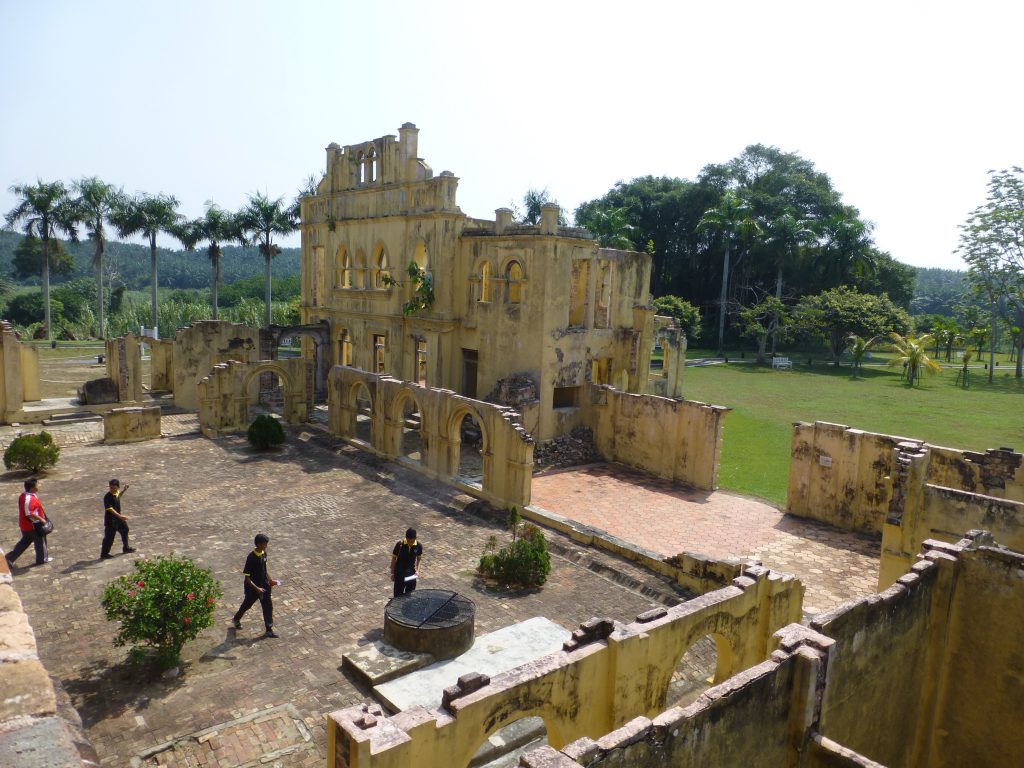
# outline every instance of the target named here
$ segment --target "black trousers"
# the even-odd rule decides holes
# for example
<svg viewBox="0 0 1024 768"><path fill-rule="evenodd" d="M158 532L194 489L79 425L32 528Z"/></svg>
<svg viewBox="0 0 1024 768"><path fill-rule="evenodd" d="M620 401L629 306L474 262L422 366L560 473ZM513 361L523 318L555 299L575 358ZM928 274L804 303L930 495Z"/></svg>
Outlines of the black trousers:
<svg viewBox="0 0 1024 768"><path fill-rule="evenodd" d="M233 617L233 621L240 621L242 617L257 600L260 602L262 610L265 626L269 631L273 626L273 610L271 590L268 586L261 594L246 587L243 601L239 609Z"/></svg>
<svg viewBox="0 0 1024 768"><path fill-rule="evenodd" d="M6 557L9 563L13 563L30 545L34 545L36 558L36 564L42 564L46 561L48 554L48 549L46 539L46 535L39 535L34 529L30 531L22 531L22 537L12 550Z"/></svg>
<svg viewBox="0 0 1024 768"><path fill-rule="evenodd" d="M405 581L403 576L396 576L393 589L393 595L395 597L410 593L414 591L416 587L417 579Z"/></svg>
<svg viewBox="0 0 1024 768"><path fill-rule="evenodd" d="M120 521L112 525L106 524L104 528L104 536L101 548L101 555L105 556L109 554L117 533L120 533L123 547L123 551L129 549L129 541L128 537L129 531L129 527L126 522Z"/></svg>

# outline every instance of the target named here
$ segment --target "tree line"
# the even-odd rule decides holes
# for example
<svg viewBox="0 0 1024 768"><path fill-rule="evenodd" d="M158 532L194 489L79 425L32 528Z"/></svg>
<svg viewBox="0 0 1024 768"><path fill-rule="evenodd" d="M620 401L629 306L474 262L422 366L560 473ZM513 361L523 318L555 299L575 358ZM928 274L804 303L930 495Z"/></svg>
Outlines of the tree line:
<svg viewBox="0 0 1024 768"><path fill-rule="evenodd" d="M95 177L86 177L67 185L62 181L38 181L34 184L14 184L10 189L18 203L4 216L8 229L20 229L25 236L15 249L12 263L17 274L40 274L46 338L51 340L53 331L50 283L51 269L67 269L68 256L61 237L76 243L82 230L91 247L96 289L96 313L100 337L105 337L105 261L109 244L108 231L115 231L120 238L141 236L149 245L150 327L159 328L159 306L157 289L159 280L157 238L170 236L189 252L202 245L211 264L211 316L217 320L223 249L227 244L256 245L264 263L264 326L272 323L272 287L271 262L281 251L274 238L289 234L298 228L299 198L315 192L315 179L310 176L291 203L257 192L249 195L247 204L235 213L208 201L203 216L189 220L178 211L179 201L172 195L143 193L128 195L122 189Z"/></svg>

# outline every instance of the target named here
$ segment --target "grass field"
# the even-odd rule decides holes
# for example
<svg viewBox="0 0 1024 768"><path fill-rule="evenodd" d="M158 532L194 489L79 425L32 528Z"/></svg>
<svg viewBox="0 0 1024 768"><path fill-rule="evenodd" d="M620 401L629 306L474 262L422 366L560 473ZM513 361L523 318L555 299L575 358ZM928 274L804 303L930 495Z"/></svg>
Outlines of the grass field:
<svg viewBox="0 0 1024 768"><path fill-rule="evenodd" d="M993 384L988 384L983 370L972 371L970 390L955 386L956 370L945 370L938 376L924 377L921 386L909 389L894 368L867 367L858 380L852 380L849 366L838 368L826 364L799 365L792 371L774 371L768 366L733 363L687 368L684 377L684 397L733 408L725 418L719 486L763 498L781 506L785 504L793 421L830 421L869 431L921 439L937 445L974 450L1005 446L1024 450L1024 385L1013 377L1012 371L998 370Z"/></svg>

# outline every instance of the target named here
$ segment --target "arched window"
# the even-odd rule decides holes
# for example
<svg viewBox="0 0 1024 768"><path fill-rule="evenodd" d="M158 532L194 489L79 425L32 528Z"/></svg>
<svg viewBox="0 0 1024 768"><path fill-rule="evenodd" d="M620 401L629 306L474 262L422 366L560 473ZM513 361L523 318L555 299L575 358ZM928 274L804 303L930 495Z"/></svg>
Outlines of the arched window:
<svg viewBox="0 0 1024 768"><path fill-rule="evenodd" d="M345 246L339 246L336 256L335 269L336 269L335 286L339 288L348 288L352 287L352 268L351 259Z"/></svg>
<svg viewBox="0 0 1024 768"><path fill-rule="evenodd" d="M384 290L390 288L389 282L390 274L387 254L382 246L378 246L376 251L374 265L374 287L379 290Z"/></svg>
<svg viewBox="0 0 1024 768"><path fill-rule="evenodd" d="M377 180L378 174L378 169L377 156L375 148L371 148L367 156L367 181L373 182Z"/></svg>
<svg viewBox="0 0 1024 768"><path fill-rule="evenodd" d="M610 262L604 262L600 267L596 298L595 327L606 328L610 326L611 293L612 283L612 266Z"/></svg>
<svg viewBox="0 0 1024 768"><path fill-rule="evenodd" d="M354 262L352 288L365 288L366 259L365 255L361 249L357 253Z"/></svg>
<svg viewBox="0 0 1024 768"><path fill-rule="evenodd" d="M522 302L522 292L523 270L521 264L517 261L513 260L508 263L505 270L506 286L506 302L512 304L517 304Z"/></svg>
<svg viewBox="0 0 1024 768"><path fill-rule="evenodd" d="M480 285L477 300L481 302L489 302L491 299L490 292L491 294L491 272L489 262L485 261L481 264L480 271Z"/></svg>
<svg viewBox="0 0 1024 768"><path fill-rule="evenodd" d="M357 156L358 178L358 183L362 184L366 182L366 173L365 156L363 152L359 152Z"/></svg>

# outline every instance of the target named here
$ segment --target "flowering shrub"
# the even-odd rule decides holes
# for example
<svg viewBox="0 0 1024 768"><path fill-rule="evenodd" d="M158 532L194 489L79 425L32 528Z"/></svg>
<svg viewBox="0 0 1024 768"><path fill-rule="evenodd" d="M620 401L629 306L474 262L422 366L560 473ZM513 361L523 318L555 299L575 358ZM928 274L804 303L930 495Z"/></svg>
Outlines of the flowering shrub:
<svg viewBox="0 0 1024 768"><path fill-rule="evenodd" d="M111 582L104 591L102 603L107 619L121 624L114 641L114 645L139 644L155 648L158 662L163 667L173 667L179 660L181 650L186 642L196 637L205 629L213 625L216 602L224 593L210 570L202 568L187 558L172 554L149 560L137 559L134 571Z"/></svg>

